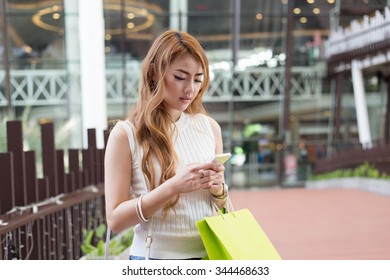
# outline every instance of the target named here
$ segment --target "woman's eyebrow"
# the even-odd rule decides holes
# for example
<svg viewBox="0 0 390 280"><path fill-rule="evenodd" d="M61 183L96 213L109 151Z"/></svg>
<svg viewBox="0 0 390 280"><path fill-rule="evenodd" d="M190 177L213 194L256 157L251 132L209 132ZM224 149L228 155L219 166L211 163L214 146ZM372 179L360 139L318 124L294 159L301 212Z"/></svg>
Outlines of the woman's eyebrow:
<svg viewBox="0 0 390 280"><path fill-rule="evenodd" d="M191 75L192 74L187 71L182 69L176 69L173 71L178 71L183 73L187 75ZM203 72L195 74L195 76L202 76L203 74Z"/></svg>

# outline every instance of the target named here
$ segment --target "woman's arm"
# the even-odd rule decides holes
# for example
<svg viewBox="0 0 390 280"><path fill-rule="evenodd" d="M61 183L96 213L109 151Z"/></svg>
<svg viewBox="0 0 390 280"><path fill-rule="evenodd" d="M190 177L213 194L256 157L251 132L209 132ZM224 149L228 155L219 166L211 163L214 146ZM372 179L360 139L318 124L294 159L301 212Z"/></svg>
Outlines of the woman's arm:
<svg viewBox="0 0 390 280"><path fill-rule="evenodd" d="M219 207L223 207L226 202L226 198L227 190L225 187L224 171L225 169L223 165L218 163L218 168L217 173L217 177L210 188L210 191L212 195L213 200L217 205ZM221 129L219 124L215 120L210 117L208 117L214 135L215 143L215 153L218 154L223 153L223 143Z"/></svg>
<svg viewBox="0 0 390 280"><path fill-rule="evenodd" d="M218 154L223 153L223 145L221 128L219 124L212 118L208 116L208 119L211 126L215 141L215 153Z"/></svg>
<svg viewBox="0 0 390 280"><path fill-rule="evenodd" d="M114 232L119 232L139 222L136 213L136 204L134 199L133 201L130 193L131 183L131 154L127 135L125 130L116 125L110 133L105 153L105 192L106 214L108 225Z"/></svg>

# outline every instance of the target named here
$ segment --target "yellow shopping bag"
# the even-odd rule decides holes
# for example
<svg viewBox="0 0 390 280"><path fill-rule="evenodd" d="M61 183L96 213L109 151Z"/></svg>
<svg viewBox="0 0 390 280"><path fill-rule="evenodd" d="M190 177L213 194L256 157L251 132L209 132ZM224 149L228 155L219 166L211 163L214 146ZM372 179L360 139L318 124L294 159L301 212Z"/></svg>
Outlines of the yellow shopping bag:
<svg viewBox="0 0 390 280"><path fill-rule="evenodd" d="M280 260L281 258L276 249L255 219L249 209L243 209L225 214L220 213L216 216L206 217L202 220L197 222L197 225L209 259L212 260Z"/></svg>

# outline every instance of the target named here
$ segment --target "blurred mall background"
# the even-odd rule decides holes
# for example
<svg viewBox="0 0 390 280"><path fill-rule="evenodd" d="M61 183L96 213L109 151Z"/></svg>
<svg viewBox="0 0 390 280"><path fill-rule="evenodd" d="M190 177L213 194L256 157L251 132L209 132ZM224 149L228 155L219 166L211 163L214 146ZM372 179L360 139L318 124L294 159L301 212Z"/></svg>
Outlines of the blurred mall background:
<svg viewBox="0 0 390 280"><path fill-rule="evenodd" d="M327 42L332 31L349 26L352 21L383 12L390 5L390 0L198 0L194 1L182 0L97 0L91 1L63 0L0 0L0 152L6 151L6 120L23 119L24 149L41 151L39 123L54 122L56 146L62 149L79 148L86 145L85 135L87 128L97 128L98 146L103 144L103 130L107 128L108 121L124 117L136 101L140 64L154 38L165 29L172 28L189 32L200 40L209 58L212 81L204 101L209 112L220 124L223 130L225 149L234 155L227 167L227 180L236 188L287 186L300 186L311 174L316 161L345 148L364 145L372 146L386 138L388 89L384 79L388 73L389 63L364 72L363 78L367 104L369 141L365 143L359 135L358 116L351 73L343 74L341 82L342 99L336 99L336 82L329 70L326 54ZM41 172L38 159L37 173ZM338 112L333 109L340 104Z"/></svg>

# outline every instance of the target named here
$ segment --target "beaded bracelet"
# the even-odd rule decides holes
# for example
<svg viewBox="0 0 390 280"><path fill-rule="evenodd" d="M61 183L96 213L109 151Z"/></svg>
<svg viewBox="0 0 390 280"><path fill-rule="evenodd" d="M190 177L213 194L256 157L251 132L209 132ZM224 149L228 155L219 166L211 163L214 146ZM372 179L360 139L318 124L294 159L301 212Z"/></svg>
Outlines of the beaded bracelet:
<svg viewBox="0 0 390 280"><path fill-rule="evenodd" d="M223 189L223 193L220 195L218 195L212 194L213 198L218 199L225 199L227 196L227 185L224 183L222 183Z"/></svg>

